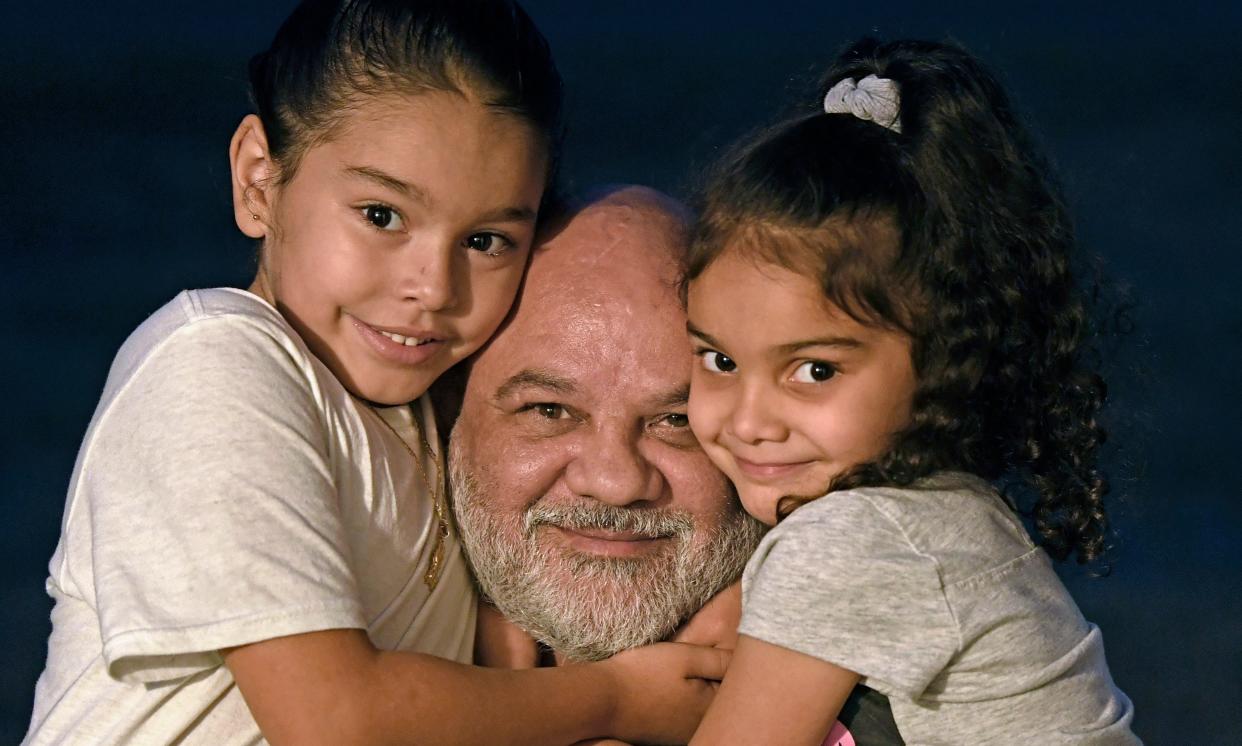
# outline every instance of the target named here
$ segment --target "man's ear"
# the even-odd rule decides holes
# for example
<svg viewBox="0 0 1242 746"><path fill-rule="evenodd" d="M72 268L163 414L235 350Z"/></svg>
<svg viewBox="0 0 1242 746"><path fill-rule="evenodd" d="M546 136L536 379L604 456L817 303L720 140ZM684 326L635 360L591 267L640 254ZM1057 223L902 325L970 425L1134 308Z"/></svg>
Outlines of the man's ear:
<svg viewBox="0 0 1242 746"><path fill-rule="evenodd" d="M272 195L276 172L275 165L270 155L265 131L261 121L255 114L249 114L241 121L231 141L229 150L233 203L236 223L243 233L252 238L261 239L268 235L273 201Z"/></svg>

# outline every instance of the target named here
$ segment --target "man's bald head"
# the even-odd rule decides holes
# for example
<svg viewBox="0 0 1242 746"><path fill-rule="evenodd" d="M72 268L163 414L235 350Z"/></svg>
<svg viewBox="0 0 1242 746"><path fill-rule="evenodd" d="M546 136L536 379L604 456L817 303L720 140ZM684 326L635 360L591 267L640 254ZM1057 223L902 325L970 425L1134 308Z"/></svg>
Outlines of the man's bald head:
<svg viewBox="0 0 1242 746"><path fill-rule="evenodd" d="M545 323L548 317L563 316L566 309L591 309L610 302L619 314L580 314L621 324L632 315L657 310L661 318L679 317L684 330L684 316L677 293L689 236L691 214L683 204L649 187L627 186L597 190L580 202L564 207L545 224L538 237L524 284L508 321L490 344L501 346L527 343L523 327Z"/></svg>
<svg viewBox="0 0 1242 746"><path fill-rule="evenodd" d="M688 233L688 214L680 204L650 189L631 187L607 191L550 222L535 250L518 304L505 326L475 359L451 445L453 487L461 532L481 585L503 613L554 648L574 658L600 658L632 646L661 639L738 574L758 538L758 527L742 512L723 477L704 456L687 425L685 410L692 359L677 289Z"/></svg>

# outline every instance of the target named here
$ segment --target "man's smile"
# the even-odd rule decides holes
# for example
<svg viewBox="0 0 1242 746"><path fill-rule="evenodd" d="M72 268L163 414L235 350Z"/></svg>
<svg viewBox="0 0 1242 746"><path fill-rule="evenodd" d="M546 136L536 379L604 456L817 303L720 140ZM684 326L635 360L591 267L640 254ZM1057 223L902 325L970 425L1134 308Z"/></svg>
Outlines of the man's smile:
<svg viewBox="0 0 1242 746"><path fill-rule="evenodd" d="M579 553L618 558L630 558L650 555L662 551L674 537L670 536L655 536L634 531L619 531L597 528L576 528L549 524L544 527L549 529L556 542Z"/></svg>

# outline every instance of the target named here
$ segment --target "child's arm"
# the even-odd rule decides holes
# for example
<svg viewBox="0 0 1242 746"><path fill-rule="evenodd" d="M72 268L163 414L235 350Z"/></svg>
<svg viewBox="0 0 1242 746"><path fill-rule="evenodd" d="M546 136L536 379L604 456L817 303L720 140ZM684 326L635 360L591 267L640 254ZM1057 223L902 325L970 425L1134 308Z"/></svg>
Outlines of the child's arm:
<svg viewBox="0 0 1242 746"><path fill-rule="evenodd" d="M530 669L539 665L539 651L536 641L500 613L494 606L480 599L478 605L474 653L474 664L494 668L517 669Z"/></svg>
<svg viewBox="0 0 1242 746"><path fill-rule="evenodd" d="M718 694L690 744L781 744L785 746L821 746L843 704L859 679L859 675L822 660L741 634L732 662Z"/></svg>
<svg viewBox="0 0 1242 746"><path fill-rule="evenodd" d="M728 652L686 645L666 644L624 652L605 662L521 671L479 668L416 653L377 651L362 630L345 628L272 639L225 651L225 661L267 741L273 744L472 744L567 744L589 738L610 735L634 741L686 742L713 696L713 688L705 679L720 679L728 659Z"/></svg>

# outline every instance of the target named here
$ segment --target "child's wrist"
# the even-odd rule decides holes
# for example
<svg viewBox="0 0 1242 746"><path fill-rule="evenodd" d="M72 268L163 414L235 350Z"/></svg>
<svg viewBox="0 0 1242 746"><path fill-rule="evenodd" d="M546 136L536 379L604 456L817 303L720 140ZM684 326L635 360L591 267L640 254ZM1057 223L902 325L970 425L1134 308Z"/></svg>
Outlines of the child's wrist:
<svg viewBox="0 0 1242 746"><path fill-rule="evenodd" d="M622 703L624 698L625 681L620 669L612 658L603 661L581 664L573 664L584 669L589 669L592 680L589 684L596 691L600 693L598 715L592 722L593 730L597 731L596 737L617 737L625 732Z"/></svg>

